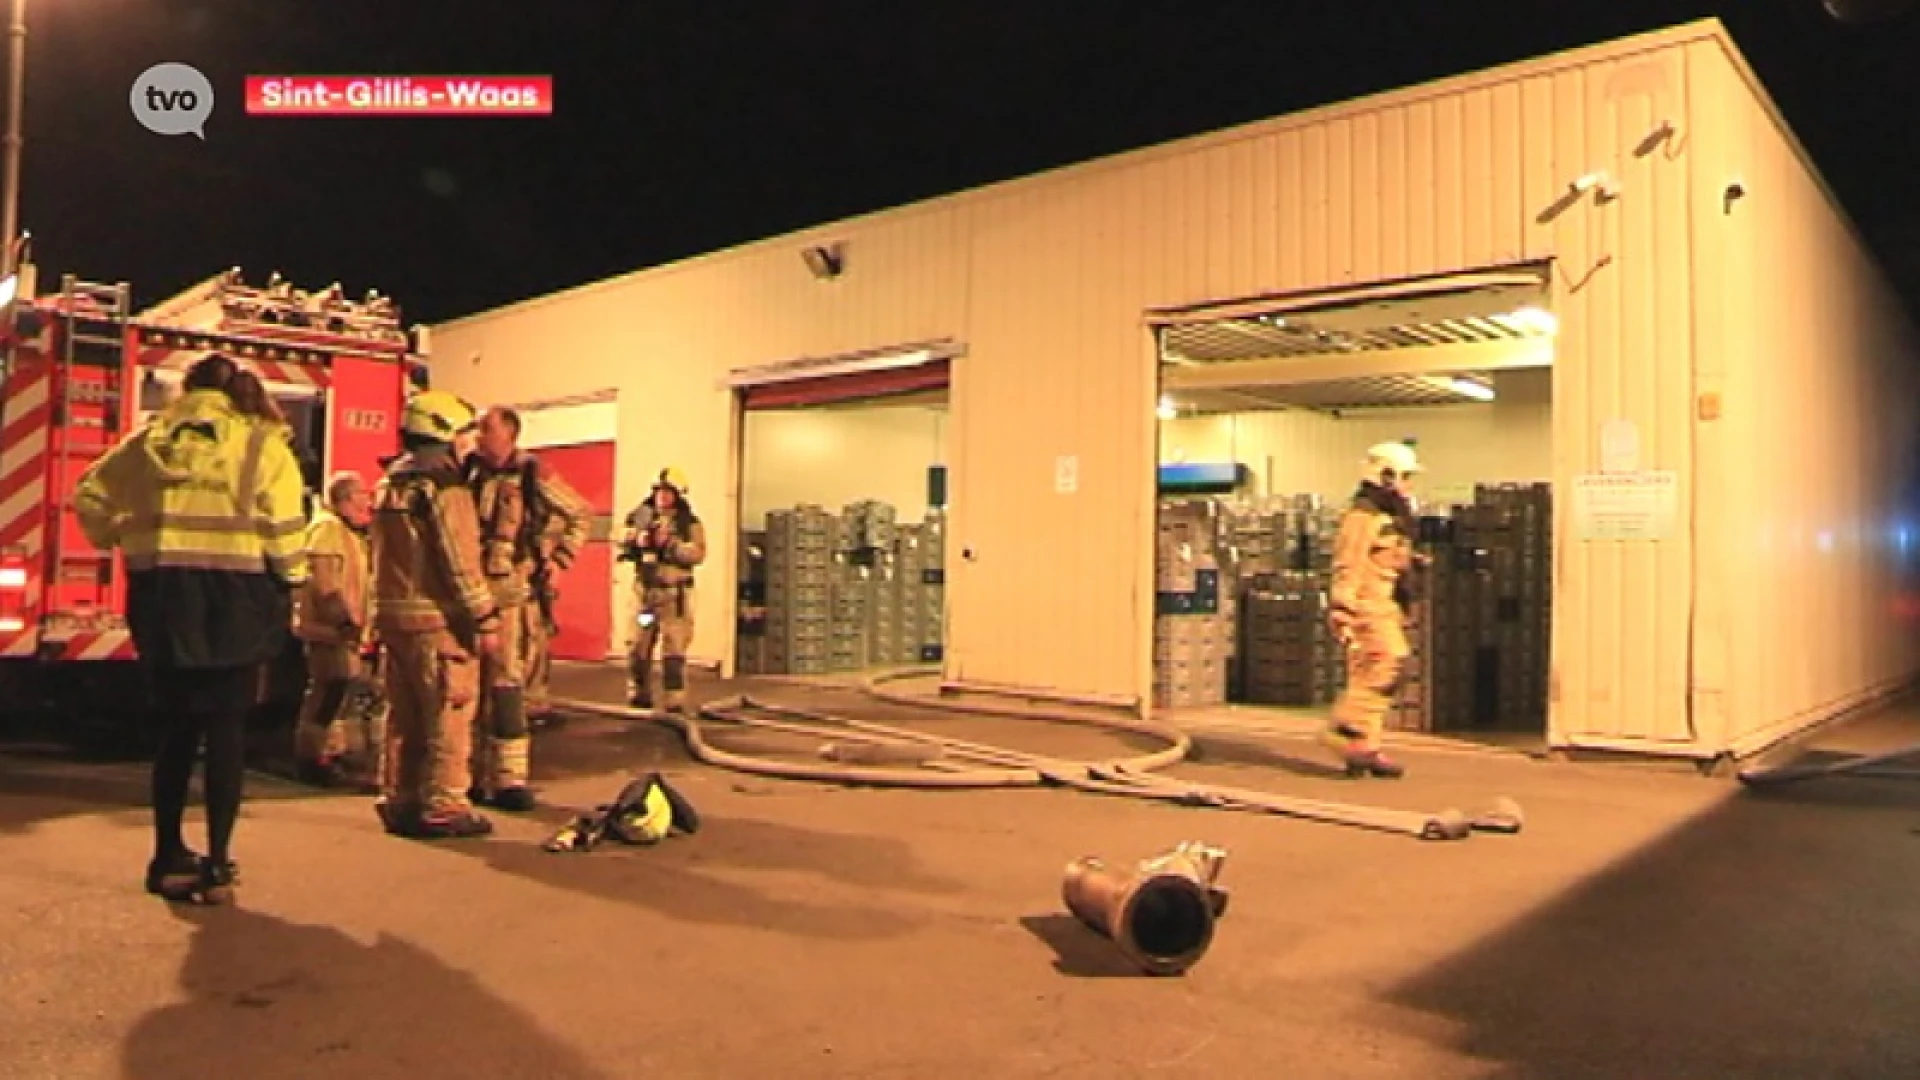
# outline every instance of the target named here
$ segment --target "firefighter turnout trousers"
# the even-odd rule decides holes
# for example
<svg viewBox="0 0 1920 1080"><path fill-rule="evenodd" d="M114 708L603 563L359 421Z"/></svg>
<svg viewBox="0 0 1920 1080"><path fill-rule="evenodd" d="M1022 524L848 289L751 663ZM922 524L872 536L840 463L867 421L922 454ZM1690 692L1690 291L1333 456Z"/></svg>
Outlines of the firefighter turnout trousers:
<svg viewBox="0 0 1920 1080"><path fill-rule="evenodd" d="M296 755L302 763L319 764L344 760L352 761L378 784L384 782L387 751L387 705L385 692L377 685L357 647L309 642L304 646L308 679L296 729Z"/></svg>
<svg viewBox="0 0 1920 1080"><path fill-rule="evenodd" d="M691 585L674 585L641 589L639 621L629 652L629 674L633 699L643 708L651 708L656 703L669 710L685 709L686 659L694 634L694 591ZM653 679L653 656L656 644L661 654L659 692L655 694Z"/></svg>
<svg viewBox="0 0 1920 1080"><path fill-rule="evenodd" d="M530 624L541 620L536 604L529 603L501 604L499 629L502 661L482 660L481 684L485 691L474 717L472 783L489 796L529 786L531 740L524 694L526 685L525 659Z"/></svg>
<svg viewBox="0 0 1920 1080"><path fill-rule="evenodd" d="M467 792L470 785L473 726L480 699L481 676L479 659L446 630L416 631L387 630L383 635L386 651L386 688L390 705L389 730L393 748L384 793L390 811L416 811L435 817L472 812Z"/></svg>
<svg viewBox="0 0 1920 1080"><path fill-rule="evenodd" d="M549 625L539 611L537 603L531 603L523 640L522 665L524 676L524 697L526 713L530 717L539 717L551 712L549 681L551 669L550 653L552 637Z"/></svg>
<svg viewBox="0 0 1920 1080"><path fill-rule="evenodd" d="M1410 650L1403 617L1395 613L1363 617L1355 622L1345 654L1346 685L1331 711L1324 739L1331 747L1346 755L1377 752L1381 749L1386 715L1393 704Z"/></svg>

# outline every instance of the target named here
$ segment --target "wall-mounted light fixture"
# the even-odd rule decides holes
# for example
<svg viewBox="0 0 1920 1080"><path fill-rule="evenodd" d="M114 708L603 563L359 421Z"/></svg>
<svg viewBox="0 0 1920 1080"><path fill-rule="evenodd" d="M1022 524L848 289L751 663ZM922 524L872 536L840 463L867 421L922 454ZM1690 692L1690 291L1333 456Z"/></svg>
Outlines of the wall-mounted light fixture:
<svg viewBox="0 0 1920 1080"><path fill-rule="evenodd" d="M837 242L832 244L811 246L803 249L801 255L809 271L816 278L822 280L830 280L837 277L843 272L844 264L843 246Z"/></svg>
<svg viewBox="0 0 1920 1080"><path fill-rule="evenodd" d="M1583 175L1572 182L1569 186L1569 194L1577 196L1593 192L1597 200L1604 202L1613 200L1619 196L1619 187L1606 171L1598 171Z"/></svg>

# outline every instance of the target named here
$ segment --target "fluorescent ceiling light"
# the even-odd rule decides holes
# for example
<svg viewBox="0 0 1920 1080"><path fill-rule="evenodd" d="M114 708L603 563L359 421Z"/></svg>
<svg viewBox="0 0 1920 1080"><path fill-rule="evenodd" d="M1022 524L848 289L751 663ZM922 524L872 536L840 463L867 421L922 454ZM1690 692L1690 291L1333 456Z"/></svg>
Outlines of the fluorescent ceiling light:
<svg viewBox="0 0 1920 1080"><path fill-rule="evenodd" d="M1498 319L1521 332L1545 335L1552 335L1558 331L1558 318L1551 312L1537 306L1526 305Z"/></svg>
<svg viewBox="0 0 1920 1080"><path fill-rule="evenodd" d="M1162 420L1172 420L1178 416L1176 404L1169 395L1161 395L1156 410L1157 417Z"/></svg>
<svg viewBox="0 0 1920 1080"><path fill-rule="evenodd" d="M1448 387L1455 393L1481 401L1493 401L1496 396L1495 390L1489 385L1473 380L1455 377L1448 380Z"/></svg>

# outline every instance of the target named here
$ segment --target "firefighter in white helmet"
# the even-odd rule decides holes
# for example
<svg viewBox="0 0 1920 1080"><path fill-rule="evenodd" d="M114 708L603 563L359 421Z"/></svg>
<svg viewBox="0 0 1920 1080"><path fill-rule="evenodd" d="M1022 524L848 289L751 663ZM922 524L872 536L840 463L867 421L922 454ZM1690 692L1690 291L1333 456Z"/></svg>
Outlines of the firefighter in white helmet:
<svg viewBox="0 0 1920 1080"><path fill-rule="evenodd" d="M647 500L628 515L620 559L636 564L635 589L639 603L638 626L629 651L629 701L635 708L653 709L652 658L656 643L660 651L660 705L670 712L685 708L686 659L694 631L694 569L704 561L707 545L703 524L690 506L686 478L676 467L662 469Z"/></svg>
<svg viewBox="0 0 1920 1080"><path fill-rule="evenodd" d="M1399 441L1377 444L1367 452L1359 488L1341 521L1334 551L1329 618L1332 631L1345 650L1346 685L1332 712L1323 738L1341 755L1349 776L1400 777L1405 769L1382 752L1382 732L1410 650L1406 629L1406 610L1412 598L1410 577L1421 558L1413 551L1417 534L1408 481L1422 469L1413 447Z"/></svg>

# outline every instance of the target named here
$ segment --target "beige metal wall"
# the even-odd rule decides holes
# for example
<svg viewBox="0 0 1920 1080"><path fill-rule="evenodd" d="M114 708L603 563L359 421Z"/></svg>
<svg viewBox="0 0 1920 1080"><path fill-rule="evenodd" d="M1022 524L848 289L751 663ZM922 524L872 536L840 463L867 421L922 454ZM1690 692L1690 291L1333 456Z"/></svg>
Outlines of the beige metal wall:
<svg viewBox="0 0 1920 1080"><path fill-rule="evenodd" d="M1718 212L1714 101L1700 92L1727 69L1718 24L1708 22L1485 74L1221 133L752 246L451 325L437 336L436 377L482 398L621 386L622 500L638 499L647 471L670 459L690 469L714 534L716 566L732 561L734 450L730 397L713 382L728 367L947 336L966 343L953 388L950 678L1140 701L1149 691L1156 360L1143 311L1261 294L1553 259L1559 331L1554 372L1554 481L1563 494L1576 474L1596 468L1599 426L1623 418L1639 428L1642 468L1677 471L1686 501L1694 498L1692 399L1694 339L1714 332L1694 311L1715 281L1693 266L1694 228ZM1690 528L1660 543L1571 543L1565 497L1558 499L1552 726L1557 742L1697 750L1689 706L1694 545ZM699 655L720 655L732 620L723 573L707 575ZM847 243L847 275L829 284L807 277L797 250L817 238ZM1618 198L1566 197L1575 179L1604 169L1619 186ZM1671 140L1653 138L1667 119L1678 128Z"/></svg>
<svg viewBox="0 0 1920 1080"><path fill-rule="evenodd" d="M1695 665L1696 719L1713 747L1747 752L1904 683L1920 671L1920 635L1899 601L1912 586L1916 548L1901 541L1903 492L1911 496L1920 462L1920 352L1910 325L1881 276L1775 117L1750 90L1742 65L1705 43L1695 47L1695 242L1701 282L1720 285L1702 297L1698 330L1698 388L1707 406L1697 424L1704 512L1699 517L1702 583ZM1725 197L1734 182L1745 191L1738 200Z"/></svg>
<svg viewBox="0 0 1920 1080"><path fill-rule="evenodd" d="M735 606L732 585L738 530L738 444L734 396L717 382L731 368L948 336L964 337L968 284L966 243L961 212L946 202L869 219L854 226L725 252L576 289L435 327L432 364L435 383L482 401L527 401L616 387L619 391L617 495L622 506L636 505L661 467L671 462L688 472L693 503L707 524L711 551L696 593L695 660L714 663L730 656ZM806 243L850 237L847 274L825 283L812 278L797 253ZM631 625L630 568L621 566L614 588L617 635Z"/></svg>
<svg viewBox="0 0 1920 1080"><path fill-rule="evenodd" d="M1685 116L1689 39L1714 33L1708 25L1259 126L1170 154L1124 162L1067 184L1023 188L985 203L979 213L972 348L956 396L957 540L977 546L977 563L956 573L955 611L970 622L952 636L970 679L1144 697L1149 687L1150 533L1154 367L1139 311L1276 292L1554 259L1561 330L1554 374L1556 484L1594 466L1598 426L1619 417L1640 426L1644 466L1689 473L1690 292L1686 158L1634 152L1663 116ZM1553 720L1564 741L1578 735L1670 745L1691 742L1686 707L1690 540L1684 533L1657 545L1559 546ZM1604 168L1625 184L1623 198L1556 206L1577 178ZM1052 461L1079 454L1079 492L1055 494ZM983 609L1006 614L991 627L971 614ZM1000 497L984 508L974 492Z"/></svg>

